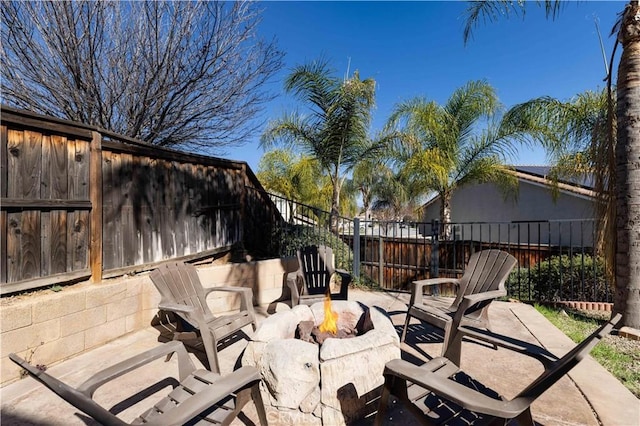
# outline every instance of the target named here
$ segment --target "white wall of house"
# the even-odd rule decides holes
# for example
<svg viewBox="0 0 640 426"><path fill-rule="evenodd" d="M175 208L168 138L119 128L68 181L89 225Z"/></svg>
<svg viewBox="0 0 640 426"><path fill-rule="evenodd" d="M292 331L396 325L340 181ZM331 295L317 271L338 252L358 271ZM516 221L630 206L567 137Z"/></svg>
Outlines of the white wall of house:
<svg viewBox="0 0 640 426"><path fill-rule="evenodd" d="M465 225L457 226L455 230L457 239L471 239L487 241L524 242L558 245L591 246L593 241L593 224L589 220L595 217L593 198L562 189L555 200L549 186L521 179L517 195L506 198L496 185L492 184L467 185L453 193L451 218L453 223L469 223ZM439 220L440 200L436 199L425 207L423 221ZM536 222L540 223L518 224L512 222ZM478 222L489 223L494 225L479 225Z"/></svg>

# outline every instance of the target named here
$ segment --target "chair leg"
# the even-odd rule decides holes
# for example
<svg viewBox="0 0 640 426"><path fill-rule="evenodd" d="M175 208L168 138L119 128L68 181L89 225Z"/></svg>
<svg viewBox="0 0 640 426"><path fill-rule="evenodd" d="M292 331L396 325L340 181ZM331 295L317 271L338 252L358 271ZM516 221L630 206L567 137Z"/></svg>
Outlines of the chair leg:
<svg viewBox="0 0 640 426"><path fill-rule="evenodd" d="M389 400L391 393L390 389L391 385L390 383L392 379L389 377L385 377L385 382L383 388L382 394L380 400L374 422L374 426L382 426L387 409Z"/></svg>
<svg viewBox="0 0 640 426"><path fill-rule="evenodd" d="M165 362L169 362L172 357L174 353L175 352L171 352L165 356ZM180 334L174 333L172 339L172 341L180 340L179 335Z"/></svg>
<svg viewBox="0 0 640 426"><path fill-rule="evenodd" d="M217 351L217 341L214 336L210 333L205 333L201 334L205 350L209 364L209 370L215 373L220 373L220 366Z"/></svg>
<svg viewBox="0 0 640 426"><path fill-rule="evenodd" d="M411 317L411 316L409 313L409 311L407 311L406 317L400 341L403 342L405 342L409 324Z"/></svg>
<svg viewBox="0 0 640 426"><path fill-rule="evenodd" d="M261 426L268 426L265 408L259 387L259 383L256 383L251 390L251 394L258 416Z"/></svg>
<svg viewBox="0 0 640 426"><path fill-rule="evenodd" d="M441 353L443 357L446 352L448 347L451 343L450 340L452 336L452 324L453 323L449 322L445 324L444 329L443 345Z"/></svg>
<svg viewBox="0 0 640 426"><path fill-rule="evenodd" d="M447 348L443 348L443 357L447 358L456 365L460 367L461 352L461 348L463 335L455 329L449 343L446 347Z"/></svg>

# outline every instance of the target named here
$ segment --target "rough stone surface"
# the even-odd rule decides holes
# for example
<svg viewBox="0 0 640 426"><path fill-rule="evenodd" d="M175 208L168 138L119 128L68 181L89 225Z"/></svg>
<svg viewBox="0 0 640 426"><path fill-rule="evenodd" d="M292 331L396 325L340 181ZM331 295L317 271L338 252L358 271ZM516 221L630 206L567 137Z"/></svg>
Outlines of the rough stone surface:
<svg viewBox="0 0 640 426"><path fill-rule="evenodd" d="M385 345L353 353L324 361L320 363L322 382L322 394L321 401L324 407L330 407L342 413L346 422L358 419L365 408L367 401L378 395L374 395L384 383L383 374L385 364L390 360L400 358L401 354L399 346L393 342ZM332 421L325 424L337 424Z"/></svg>
<svg viewBox="0 0 640 426"><path fill-rule="evenodd" d="M297 325L302 321L315 321L311 308L305 305L299 305L290 310L280 312L269 317L262 321L253 336L251 341L268 342L278 339L286 339L294 337Z"/></svg>
<svg viewBox="0 0 640 426"><path fill-rule="evenodd" d="M307 413L313 413L319 405L321 400L321 393L320 388L318 385L301 403L299 407L302 412Z"/></svg>
<svg viewBox="0 0 640 426"><path fill-rule="evenodd" d="M320 371L318 357L318 350L316 345L295 339L273 340L265 345L260 365L261 373L269 393L270 401L273 406L290 408L294 409L299 407L304 400L318 388L320 381Z"/></svg>
<svg viewBox="0 0 640 426"><path fill-rule="evenodd" d="M375 328L362 335L347 339L327 338L321 346L292 338L300 322L309 321L317 326L324 320L324 302L310 306L300 305L289 311L278 312L263 321L244 351L242 365L253 365L259 368L263 377L263 398L269 405L269 420L274 420L278 424L305 424L342 425L365 416L368 403L377 397L383 383L383 372L385 363L401 356L398 334L389 318L377 308L370 309L368 320ZM338 314L338 329L354 331L365 310L361 304L351 301L332 301L332 310Z"/></svg>

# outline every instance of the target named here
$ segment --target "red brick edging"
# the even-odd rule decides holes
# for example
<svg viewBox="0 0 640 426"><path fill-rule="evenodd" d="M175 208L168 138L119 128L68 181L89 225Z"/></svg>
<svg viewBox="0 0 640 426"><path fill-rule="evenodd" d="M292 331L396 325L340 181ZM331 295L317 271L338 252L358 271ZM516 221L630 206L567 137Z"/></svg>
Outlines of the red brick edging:
<svg viewBox="0 0 640 426"><path fill-rule="evenodd" d="M556 307L567 307L575 309L585 310L606 311L612 311L613 303L601 302L593 302L571 301L562 301L556 302L549 303Z"/></svg>

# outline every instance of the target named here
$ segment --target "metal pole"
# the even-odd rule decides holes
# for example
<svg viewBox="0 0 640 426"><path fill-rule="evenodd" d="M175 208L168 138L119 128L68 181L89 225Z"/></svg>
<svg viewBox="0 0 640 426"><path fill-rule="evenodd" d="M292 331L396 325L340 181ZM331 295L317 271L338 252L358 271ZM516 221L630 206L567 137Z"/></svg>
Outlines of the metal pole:
<svg viewBox="0 0 640 426"><path fill-rule="evenodd" d="M431 235L431 257L430 278L437 278L439 275L439 220L432 220Z"/></svg>
<svg viewBox="0 0 640 426"><path fill-rule="evenodd" d="M361 259L360 248L360 221L357 217L353 219L353 271L354 277L357 281L360 276L360 263Z"/></svg>

